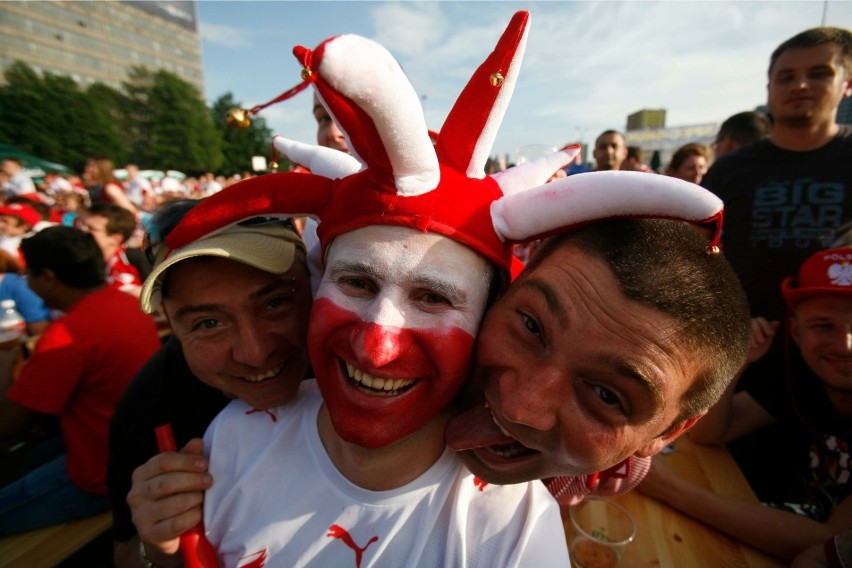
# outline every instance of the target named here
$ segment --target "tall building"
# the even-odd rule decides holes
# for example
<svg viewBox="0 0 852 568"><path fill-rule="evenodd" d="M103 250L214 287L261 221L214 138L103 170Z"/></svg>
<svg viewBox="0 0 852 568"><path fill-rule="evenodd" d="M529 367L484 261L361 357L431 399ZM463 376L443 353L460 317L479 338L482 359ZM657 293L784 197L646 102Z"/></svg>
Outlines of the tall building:
<svg viewBox="0 0 852 568"><path fill-rule="evenodd" d="M666 109L643 109L632 114L627 117L627 131L638 130L650 128L664 128L666 119Z"/></svg>
<svg viewBox="0 0 852 568"><path fill-rule="evenodd" d="M16 60L22 61L37 71L69 76L85 87L97 81L118 89L133 67L142 66L152 70L167 70L197 87L203 97L204 89L196 0L118 1L44 1L0 1L0 83L4 82L4 71Z"/></svg>

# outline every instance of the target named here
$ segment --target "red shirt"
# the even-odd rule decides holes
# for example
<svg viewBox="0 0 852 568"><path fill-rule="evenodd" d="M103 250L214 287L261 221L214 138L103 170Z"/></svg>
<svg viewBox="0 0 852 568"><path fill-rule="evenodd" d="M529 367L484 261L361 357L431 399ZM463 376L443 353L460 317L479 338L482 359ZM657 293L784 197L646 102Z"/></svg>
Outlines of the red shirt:
<svg viewBox="0 0 852 568"><path fill-rule="evenodd" d="M110 287L106 286L76 302L64 316L50 324L36 345L33 353L8 393L9 399L36 412L58 415L67 451L66 466L70 480L81 489L98 494L106 494L108 431L115 405L127 385L141 367L159 349L160 343L153 319L141 311L136 298Z"/></svg>
<svg viewBox="0 0 852 568"><path fill-rule="evenodd" d="M126 247L121 246L106 263L106 274L105 279L108 284L118 289L123 289L128 286L132 286L141 287L142 283L138 270L130 263L126 255Z"/></svg>

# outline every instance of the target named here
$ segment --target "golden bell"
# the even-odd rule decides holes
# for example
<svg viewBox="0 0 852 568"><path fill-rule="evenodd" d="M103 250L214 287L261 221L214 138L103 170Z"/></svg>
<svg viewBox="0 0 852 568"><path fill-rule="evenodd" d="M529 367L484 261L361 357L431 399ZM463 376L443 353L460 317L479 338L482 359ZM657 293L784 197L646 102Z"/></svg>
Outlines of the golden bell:
<svg viewBox="0 0 852 568"><path fill-rule="evenodd" d="M504 80L504 76L498 71L498 72L491 74L489 79L492 86L497 87L501 86Z"/></svg>
<svg viewBox="0 0 852 568"><path fill-rule="evenodd" d="M228 110L225 121L228 126L235 129L248 129L251 123L247 109L233 108Z"/></svg>
<svg viewBox="0 0 852 568"><path fill-rule="evenodd" d="M278 162L274 161L271 161L269 164L269 170L274 172L278 171L279 166Z"/></svg>

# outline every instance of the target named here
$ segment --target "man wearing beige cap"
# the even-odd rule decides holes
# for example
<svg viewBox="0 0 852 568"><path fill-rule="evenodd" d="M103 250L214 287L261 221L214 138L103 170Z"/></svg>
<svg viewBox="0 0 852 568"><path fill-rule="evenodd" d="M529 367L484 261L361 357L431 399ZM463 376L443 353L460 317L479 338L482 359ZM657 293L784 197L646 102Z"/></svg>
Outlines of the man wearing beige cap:
<svg viewBox="0 0 852 568"><path fill-rule="evenodd" d="M311 299L304 244L286 221L254 218L169 252L156 243L148 247L156 267L142 287L140 301L144 311L151 313L161 306L173 330L173 337L142 369L118 404L110 435L109 491L114 515L115 560L118 566L140 565L138 538L126 500L133 470L158 453L153 429L166 422L172 426L178 447L185 446L190 439L201 437L210 421L230 399L239 398L259 411L285 403L294 393L308 369L306 335ZM186 202L176 202L155 216L151 232L153 241L159 241L188 207ZM174 499L192 499L184 493Z"/></svg>

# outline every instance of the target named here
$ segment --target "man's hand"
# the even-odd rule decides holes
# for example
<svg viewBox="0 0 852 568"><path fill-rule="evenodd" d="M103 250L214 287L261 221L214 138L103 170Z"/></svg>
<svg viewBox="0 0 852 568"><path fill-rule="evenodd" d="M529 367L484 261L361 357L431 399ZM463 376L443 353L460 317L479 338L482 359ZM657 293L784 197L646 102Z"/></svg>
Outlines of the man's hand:
<svg viewBox="0 0 852 568"><path fill-rule="evenodd" d="M202 521L203 491L212 486L212 477L207 473L208 461L202 454L203 440L196 438L188 442L180 452L165 452L157 455L135 470L132 476L132 487L127 497L135 526L152 562L164 566L170 565L169 557L179 552L179 536Z"/></svg>

